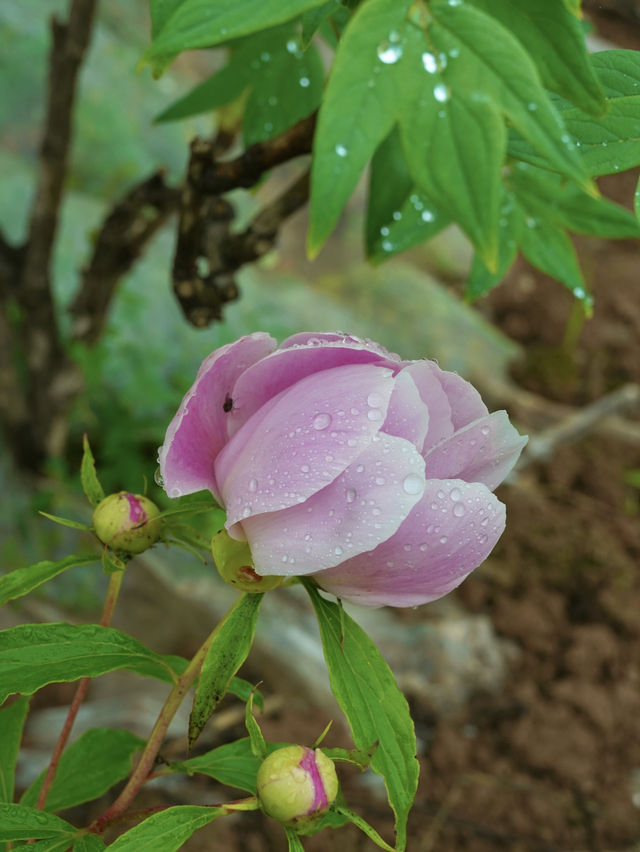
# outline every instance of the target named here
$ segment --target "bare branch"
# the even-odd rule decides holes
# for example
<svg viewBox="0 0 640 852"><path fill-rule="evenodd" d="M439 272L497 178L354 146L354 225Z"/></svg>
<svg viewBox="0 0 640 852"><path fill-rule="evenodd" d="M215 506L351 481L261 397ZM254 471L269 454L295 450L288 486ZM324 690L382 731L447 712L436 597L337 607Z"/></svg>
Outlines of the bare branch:
<svg viewBox="0 0 640 852"><path fill-rule="evenodd" d="M317 116L315 112L274 138L251 146L243 154L232 160L219 162L215 143L196 138L191 145L191 157L188 170L188 180L201 194L220 195L235 188L247 188L255 185L261 176L272 168L297 157L310 153Z"/></svg>
<svg viewBox="0 0 640 852"><path fill-rule="evenodd" d="M70 310L74 318L72 337L89 345L94 344L99 338L103 330L110 305L120 279L134 264L149 241L171 214L177 210L181 191L166 185L163 172L159 171L129 191L123 199L115 205L105 218L96 238L91 260L82 273L81 285Z"/></svg>

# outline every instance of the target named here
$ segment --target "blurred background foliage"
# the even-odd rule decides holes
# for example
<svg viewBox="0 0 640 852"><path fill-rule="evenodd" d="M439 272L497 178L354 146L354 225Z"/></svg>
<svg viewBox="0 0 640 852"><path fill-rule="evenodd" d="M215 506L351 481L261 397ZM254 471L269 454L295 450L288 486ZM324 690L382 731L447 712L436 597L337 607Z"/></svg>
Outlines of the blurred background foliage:
<svg viewBox="0 0 640 852"><path fill-rule="evenodd" d="M401 259L373 268L362 260L364 186L360 186L337 231L314 264L304 256L306 212L298 213L284 228L278 248L258 265L243 268L239 276L241 298L226 308L224 321L201 332L185 322L171 292L170 274L175 228L173 219L149 246L143 258L121 283L104 335L95 347L75 346L72 355L82 365L86 387L71 413L69 457L52 463L47 481L21 483L11 470L6 452L0 447L0 475L5 482L5 505L0 522L0 556L4 570L77 548L75 538L34 514L39 509L88 520L79 496L78 470L83 432L89 433L106 489L150 490L150 495L161 502L166 498L153 482L157 450L167 425L202 360L212 349L251 331L264 330L281 339L302 329L343 330L377 340L406 358L435 357L446 367L472 377L483 371L502 372L516 348L438 280L462 283L468 271L471 252L464 238L453 228ZM154 124L154 117L206 75L220 60L217 52L193 52L180 58L159 81L152 81L148 68L138 73L135 68L148 39L147 2L112 0L102 4L89 55L81 73L73 146L54 264L55 291L63 330L70 321L64 310L72 298L95 231L107 211L129 186L162 166L175 184L181 179L187 161L189 140L197 134L209 137L215 130L213 115L174 123ZM25 237L43 116L50 14L65 14L66 0L23 0L0 6L0 171L3 177L0 199L0 226L15 244ZM261 202L261 188L256 195L241 190L231 194L239 226ZM91 599L91 570L78 569L67 592Z"/></svg>

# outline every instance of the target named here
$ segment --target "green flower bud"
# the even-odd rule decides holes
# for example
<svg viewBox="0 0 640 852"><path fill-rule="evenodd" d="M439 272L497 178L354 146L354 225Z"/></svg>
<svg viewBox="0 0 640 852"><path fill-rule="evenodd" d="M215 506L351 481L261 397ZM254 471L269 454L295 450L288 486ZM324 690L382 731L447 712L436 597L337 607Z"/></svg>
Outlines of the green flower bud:
<svg viewBox="0 0 640 852"><path fill-rule="evenodd" d="M160 536L163 522L155 517L160 513L158 507L146 497L123 491L108 496L99 503L93 514L93 527L96 535L102 542L113 550L131 554L140 553L152 546Z"/></svg>
<svg viewBox="0 0 640 852"><path fill-rule="evenodd" d="M280 585L285 578L277 575L271 576L262 576L257 574L253 566L253 560L249 546L246 541L238 541L230 537L227 531L223 529L214 536L211 543L212 554L218 571L225 582L242 591L260 593L273 589Z"/></svg>
<svg viewBox="0 0 640 852"><path fill-rule="evenodd" d="M333 761L320 750L296 745L284 747L270 754L259 767L257 778L257 789L259 801L265 813L282 823L303 831L313 826L322 818L336 798L338 791L338 779Z"/></svg>

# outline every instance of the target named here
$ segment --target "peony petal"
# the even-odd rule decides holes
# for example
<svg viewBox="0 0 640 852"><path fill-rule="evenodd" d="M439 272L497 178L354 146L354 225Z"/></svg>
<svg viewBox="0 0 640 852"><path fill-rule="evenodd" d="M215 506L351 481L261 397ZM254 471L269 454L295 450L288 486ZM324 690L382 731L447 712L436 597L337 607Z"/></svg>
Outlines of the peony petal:
<svg viewBox="0 0 640 852"><path fill-rule="evenodd" d="M414 446L404 439L380 434L336 480L302 504L281 511L258 515L243 521L241 525L249 543L257 574L305 575L336 565L348 556L369 551L394 534L421 496L424 488L424 461Z"/></svg>
<svg viewBox="0 0 640 852"><path fill-rule="evenodd" d="M369 446L383 423L395 382L389 368L366 364L344 366L316 373L301 380L266 404L243 425L216 459L215 472L227 511L228 528L236 522L256 514L283 509L300 503L330 483Z"/></svg>
<svg viewBox="0 0 640 852"><path fill-rule="evenodd" d="M479 393L472 385L456 373L443 370L434 362L430 362L433 370L447 396L452 412L451 417L454 430L458 430L470 423L487 415L488 410Z"/></svg>
<svg viewBox="0 0 640 852"><path fill-rule="evenodd" d="M272 352L277 343L266 333L255 333L215 350L201 365L196 380L183 399L178 411L168 427L163 444L159 451L160 470L166 490L170 497L176 497L206 488L219 498L215 481L213 461L227 441L225 402L240 374L252 364Z"/></svg>
<svg viewBox="0 0 640 852"><path fill-rule="evenodd" d="M529 438L520 435L510 422L505 411L497 411L470 424L459 430L425 454L427 475L430 479L459 478L469 482L482 482L492 491L500 484L515 464Z"/></svg>
<svg viewBox="0 0 640 852"><path fill-rule="evenodd" d="M404 438L419 448L422 447L429 425L429 413L427 407L423 401L409 370L405 369L396 376L394 389L390 399L386 418L381 430L386 434Z"/></svg>
<svg viewBox="0 0 640 852"><path fill-rule="evenodd" d="M391 353L380 344L367 338L361 338L357 336L338 332L326 332L322 333L312 332L302 332L291 336L283 341L279 348L284 349L292 347L309 346L322 346L334 344L355 347L372 351L384 358L392 361L399 366L403 363L397 353Z"/></svg>
<svg viewBox="0 0 640 852"><path fill-rule="evenodd" d="M439 371L435 362L423 360L416 362L408 362L408 366L403 369L402 374L408 373L412 378L428 411L429 420L428 425L428 431L421 445L423 453L453 433L451 406L440 381L435 371Z"/></svg>
<svg viewBox="0 0 640 852"><path fill-rule="evenodd" d="M341 340L329 345L300 344L293 348L279 349L250 367L241 375L233 389L233 408L229 414L228 425L228 433L230 437L263 405L287 388L310 375L322 371L349 364L381 363L385 360L380 353L358 345L343 345ZM384 366L395 367L395 363L389 362Z"/></svg>
<svg viewBox="0 0 640 852"><path fill-rule="evenodd" d="M456 480L428 480L424 495L394 535L372 551L361 554L315 576L316 581L322 588L344 600L367 606L416 606L441 597L453 589L488 556L505 527L505 507L484 485Z"/></svg>

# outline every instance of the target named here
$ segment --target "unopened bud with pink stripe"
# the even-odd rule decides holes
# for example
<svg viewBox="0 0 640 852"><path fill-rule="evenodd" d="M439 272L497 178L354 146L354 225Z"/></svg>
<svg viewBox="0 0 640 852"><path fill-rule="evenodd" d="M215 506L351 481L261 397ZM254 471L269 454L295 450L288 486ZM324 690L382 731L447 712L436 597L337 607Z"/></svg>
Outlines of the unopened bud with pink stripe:
<svg viewBox="0 0 640 852"><path fill-rule="evenodd" d="M312 749L297 745L282 747L271 754L263 761L258 772L257 781L258 796L264 812L281 823L300 829L308 828L322 818L336 798L338 790L338 781L333 761L319 749Z"/></svg>
<svg viewBox="0 0 640 852"><path fill-rule="evenodd" d="M162 521L158 518L159 510L156 505L144 496L123 491L108 496L101 501L93 512L93 527L97 538L113 550L131 554L140 553L152 546L158 539L162 530Z"/></svg>

